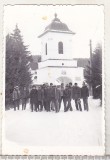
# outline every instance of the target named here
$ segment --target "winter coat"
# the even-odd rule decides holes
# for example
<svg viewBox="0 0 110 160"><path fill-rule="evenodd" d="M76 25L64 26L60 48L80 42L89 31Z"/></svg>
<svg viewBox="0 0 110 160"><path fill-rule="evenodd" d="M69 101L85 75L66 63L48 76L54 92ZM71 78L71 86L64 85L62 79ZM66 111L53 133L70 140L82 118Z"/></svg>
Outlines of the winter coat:
<svg viewBox="0 0 110 160"><path fill-rule="evenodd" d="M72 87L70 87L69 86L68 91L69 98L72 98Z"/></svg>
<svg viewBox="0 0 110 160"><path fill-rule="evenodd" d="M55 88L51 88L51 98L54 99L59 100L61 97L61 93L59 89Z"/></svg>
<svg viewBox="0 0 110 160"><path fill-rule="evenodd" d="M25 98L29 98L29 92L26 88L26 90L22 90L21 94L21 98L24 99Z"/></svg>
<svg viewBox="0 0 110 160"><path fill-rule="evenodd" d="M60 100L61 98L61 91L60 90L56 88L56 92L55 97L56 100Z"/></svg>
<svg viewBox="0 0 110 160"><path fill-rule="evenodd" d="M72 93L70 88L68 88L64 90L63 95L64 98L70 98L71 100L72 96Z"/></svg>
<svg viewBox="0 0 110 160"><path fill-rule="evenodd" d="M86 98L89 97L89 91L87 86L83 86L81 89L81 96L82 98Z"/></svg>
<svg viewBox="0 0 110 160"><path fill-rule="evenodd" d="M53 97L53 87L50 87L49 90L49 99L51 100Z"/></svg>
<svg viewBox="0 0 110 160"><path fill-rule="evenodd" d="M60 88L61 94L62 98L63 97L64 91L64 87L62 87Z"/></svg>
<svg viewBox="0 0 110 160"><path fill-rule="evenodd" d="M72 98L75 99L81 98L81 88L77 86L74 86L72 89Z"/></svg>
<svg viewBox="0 0 110 160"><path fill-rule="evenodd" d="M61 98L61 90L59 89L57 89L57 96L58 98L56 99L60 100Z"/></svg>
<svg viewBox="0 0 110 160"><path fill-rule="evenodd" d="M20 99L20 91L15 89L14 90L12 96L13 100L17 100Z"/></svg>
<svg viewBox="0 0 110 160"><path fill-rule="evenodd" d="M38 93L37 89L32 89L30 92L30 97L29 95L30 99L30 103L37 103L38 99Z"/></svg>
<svg viewBox="0 0 110 160"><path fill-rule="evenodd" d="M42 89L38 89L38 101L42 101L44 97L43 90Z"/></svg>
<svg viewBox="0 0 110 160"><path fill-rule="evenodd" d="M48 88L44 88L43 90L44 94L43 99L45 101L49 101L50 99L50 89Z"/></svg>

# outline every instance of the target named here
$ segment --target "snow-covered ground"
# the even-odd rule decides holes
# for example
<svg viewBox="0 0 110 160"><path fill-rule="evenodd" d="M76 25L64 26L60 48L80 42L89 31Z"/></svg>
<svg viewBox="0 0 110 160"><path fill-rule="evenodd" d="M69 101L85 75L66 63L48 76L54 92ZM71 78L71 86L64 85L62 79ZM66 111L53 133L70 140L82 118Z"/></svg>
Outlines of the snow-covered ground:
<svg viewBox="0 0 110 160"><path fill-rule="evenodd" d="M4 136L5 141L4 146L7 144L8 145L12 144L23 147L24 146L40 147L41 146L52 146L50 147L59 146L67 147L78 146L82 147L85 146L91 146L96 147L94 146L99 146L99 147L103 145L102 122L102 107L99 107L99 101L97 100L89 99L89 112L83 110L82 112L78 111L76 111L74 103L72 101L73 111L63 112L63 104L59 113L51 112L30 112L30 108L29 103L26 110L22 112L21 107L19 111L15 111L12 109L8 111L5 112L5 138Z"/></svg>

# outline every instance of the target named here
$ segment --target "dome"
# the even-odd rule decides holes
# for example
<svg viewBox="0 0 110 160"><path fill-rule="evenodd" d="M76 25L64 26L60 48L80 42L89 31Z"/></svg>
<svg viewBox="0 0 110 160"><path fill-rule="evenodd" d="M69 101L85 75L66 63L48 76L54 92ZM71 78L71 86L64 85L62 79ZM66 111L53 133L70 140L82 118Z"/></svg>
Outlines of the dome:
<svg viewBox="0 0 110 160"><path fill-rule="evenodd" d="M45 32L47 30L51 30L64 31L70 31L71 32L66 24L61 22L60 19L57 18L57 14L55 14L55 17L51 23L52 24L50 24L45 28Z"/></svg>
<svg viewBox="0 0 110 160"><path fill-rule="evenodd" d="M55 17L51 23L45 28L44 33L42 33L39 37L38 35L39 39L41 37L48 32L58 32L62 33L75 34L75 33L70 30L66 24L61 22L59 18L57 18L57 14L55 12Z"/></svg>

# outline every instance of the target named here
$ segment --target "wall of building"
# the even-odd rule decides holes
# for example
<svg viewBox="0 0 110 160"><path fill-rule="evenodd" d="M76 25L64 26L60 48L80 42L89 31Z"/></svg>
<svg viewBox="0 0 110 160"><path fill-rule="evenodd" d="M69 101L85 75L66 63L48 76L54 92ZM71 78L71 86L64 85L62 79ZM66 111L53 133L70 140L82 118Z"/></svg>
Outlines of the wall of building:
<svg viewBox="0 0 110 160"><path fill-rule="evenodd" d="M46 82L50 83L53 82L51 83L56 83L56 81L58 81L63 78L60 77L64 77L65 80L65 76L66 77L72 81L72 83L75 83L76 82L80 85L78 86L82 86L82 83L84 79L83 72L83 68L80 67L76 68L66 68L60 67L62 68L54 67L46 67L48 68L43 68L38 70L37 73L37 78L38 76L37 83L39 84L41 83L42 84Z"/></svg>
<svg viewBox="0 0 110 160"><path fill-rule="evenodd" d="M39 69L42 68L49 66L51 66L56 67L54 66L59 67L77 67L77 60L45 60L45 61L38 63L38 67Z"/></svg>
<svg viewBox="0 0 110 160"><path fill-rule="evenodd" d="M74 35L65 33L47 32L49 33L47 33L41 37L41 48L42 60L44 60L49 58L56 59L54 58L61 59L72 59L74 57L73 46L74 48L73 39ZM58 42L61 42L59 41L63 42L63 54L59 54L58 51ZM47 42L47 54L46 56L45 45Z"/></svg>
<svg viewBox="0 0 110 160"><path fill-rule="evenodd" d="M42 59L40 63L38 65L37 75L37 79L36 84L51 83L51 82L55 84L57 82L62 83L62 82L66 84L68 81L68 83L70 82L74 83L76 82L81 86L84 79L83 68L81 67L77 67L77 60L73 60L74 56L74 49L73 51L74 45L74 36L73 34L61 33L52 32L48 32L41 37L41 55ZM58 49L58 44L59 42L63 42L63 54L59 54ZM46 53L46 42L47 44L47 56ZM49 60L50 59L52 60Z"/></svg>

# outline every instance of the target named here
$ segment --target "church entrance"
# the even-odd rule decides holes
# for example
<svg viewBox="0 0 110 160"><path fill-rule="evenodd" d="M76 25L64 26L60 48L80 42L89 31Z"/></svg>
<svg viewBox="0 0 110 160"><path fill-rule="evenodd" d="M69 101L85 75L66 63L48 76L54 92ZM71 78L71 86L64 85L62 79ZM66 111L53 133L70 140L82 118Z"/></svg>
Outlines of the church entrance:
<svg viewBox="0 0 110 160"><path fill-rule="evenodd" d="M56 79L56 80L59 84L64 83L64 85L68 84L73 81L72 80L72 79L68 77L64 76L62 76Z"/></svg>

